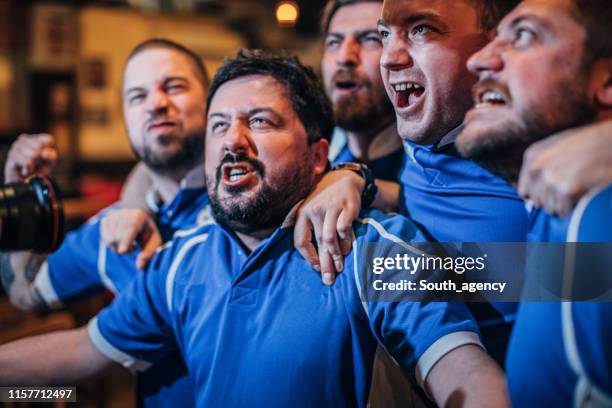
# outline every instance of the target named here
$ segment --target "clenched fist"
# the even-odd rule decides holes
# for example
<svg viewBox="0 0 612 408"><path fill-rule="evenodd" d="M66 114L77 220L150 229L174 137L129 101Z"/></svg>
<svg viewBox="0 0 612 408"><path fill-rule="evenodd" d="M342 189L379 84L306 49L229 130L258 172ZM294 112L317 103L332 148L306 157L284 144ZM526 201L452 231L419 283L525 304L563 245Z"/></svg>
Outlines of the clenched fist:
<svg viewBox="0 0 612 408"><path fill-rule="evenodd" d="M18 182L35 175L42 176L49 176L55 166L58 156L53 136L46 134L21 134L12 145L8 153L4 175L6 183Z"/></svg>

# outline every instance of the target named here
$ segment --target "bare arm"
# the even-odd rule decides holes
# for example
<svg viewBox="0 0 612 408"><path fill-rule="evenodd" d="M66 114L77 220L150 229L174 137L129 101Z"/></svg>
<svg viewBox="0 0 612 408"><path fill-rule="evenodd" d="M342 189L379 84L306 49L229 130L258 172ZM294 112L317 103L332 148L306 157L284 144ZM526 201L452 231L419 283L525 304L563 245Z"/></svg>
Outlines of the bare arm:
<svg viewBox="0 0 612 408"><path fill-rule="evenodd" d="M24 251L19 252L7 253L0 253L0 279L4 290L8 295L11 302L14 306L24 311L30 311L43 308L45 303L34 285L34 280L43 263L45 262L46 256Z"/></svg>
<svg viewBox="0 0 612 408"><path fill-rule="evenodd" d="M425 381L427 391L434 399L438 406L443 407L510 407L509 399L504 375L501 369L481 348L475 345L464 345L453 350L442 357L432 368Z"/></svg>
<svg viewBox="0 0 612 408"><path fill-rule="evenodd" d="M146 201L147 192L151 189L153 182L151 172L143 162L138 162L131 171L123 185L120 198L120 202L124 208L138 208L147 211L151 211Z"/></svg>
<svg viewBox="0 0 612 408"><path fill-rule="evenodd" d="M400 183L378 179L375 179L375 183L378 189L375 199L372 204L372 207L385 213L396 212L398 208L400 189Z"/></svg>
<svg viewBox="0 0 612 408"><path fill-rule="evenodd" d="M20 182L33 175L47 176L52 172L58 157L53 137L47 134L39 134L35 135L21 134L12 145L8 153L4 169L5 183ZM44 302L34 287L33 282L35 277L47 256L24 251L22 252L0 253L0 279L4 289L13 304L21 310L28 311L44 306Z"/></svg>
<svg viewBox="0 0 612 408"><path fill-rule="evenodd" d="M329 285L333 283L335 275L343 270L343 260L350 249L352 228L352 223L358 216L361 209L361 195L364 188L364 179L357 174L348 170L337 170L329 173L320 181L316 188L306 199L298 211L294 235L295 246L304 258L317 270L321 272L324 283ZM399 197L399 184L376 179L378 191L372 206L384 212L396 211ZM317 244L316 248L312 241L313 233Z"/></svg>
<svg viewBox="0 0 612 408"><path fill-rule="evenodd" d="M57 385L66 385L85 380L100 375L114 364L111 360L98 351L91 341L86 326L82 328L52 333L23 339L0 346L0 386Z"/></svg>

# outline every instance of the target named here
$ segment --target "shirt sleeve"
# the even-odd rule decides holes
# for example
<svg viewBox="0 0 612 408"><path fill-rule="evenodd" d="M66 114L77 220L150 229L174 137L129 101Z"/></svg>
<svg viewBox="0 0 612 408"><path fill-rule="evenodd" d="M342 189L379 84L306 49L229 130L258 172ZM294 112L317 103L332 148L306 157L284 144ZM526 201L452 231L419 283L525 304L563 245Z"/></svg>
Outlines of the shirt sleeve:
<svg viewBox="0 0 612 408"><path fill-rule="evenodd" d="M98 314L89 324L89 335L94 345L109 358L133 370L145 370L177 349L172 323L171 313L167 304L166 284L168 272L173 263L174 253L174 246L169 244L155 256L146 272L139 274L112 304Z"/></svg>
<svg viewBox="0 0 612 408"><path fill-rule="evenodd" d="M101 247L99 227L99 218L82 226L78 229L67 234L65 240L56 252L50 255L40 269L34 282L36 288L49 307L56 307L68 301L94 293L101 290L105 287L100 271L105 267L104 260L100 256L100 250L106 247Z"/></svg>
<svg viewBox="0 0 612 408"><path fill-rule="evenodd" d="M358 256L354 256L347 270L353 269L356 284L364 312L374 335L380 343L403 369L422 387L431 369L445 354L463 345L472 344L482 347L477 324L465 304L461 302L443 302L435 301L423 302L401 301L391 302L368 299L360 283L361 275ZM409 246L413 242L426 242L425 238L415 225L407 219L401 216L385 217L376 212L373 216L363 217L358 220L357 235L353 250L354 255L368 244L375 243L391 243Z"/></svg>
<svg viewBox="0 0 612 408"><path fill-rule="evenodd" d="M50 256L40 269L34 282L35 287L49 308L54 308L70 301L82 298L105 289L109 290L116 295L127 287L137 273L141 273L136 266L136 258L140 250L121 255L106 247L101 240L100 231L100 222L103 216L119 206L116 205L104 210L78 229L67 234L66 238L58 250Z"/></svg>

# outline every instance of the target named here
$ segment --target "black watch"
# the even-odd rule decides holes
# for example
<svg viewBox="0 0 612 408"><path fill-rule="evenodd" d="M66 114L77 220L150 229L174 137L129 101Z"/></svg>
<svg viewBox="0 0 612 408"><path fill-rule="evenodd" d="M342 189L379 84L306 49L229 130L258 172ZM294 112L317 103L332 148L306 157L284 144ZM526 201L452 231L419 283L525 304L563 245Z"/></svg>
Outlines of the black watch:
<svg viewBox="0 0 612 408"><path fill-rule="evenodd" d="M332 170L337 170L341 169L353 171L358 174L364 179L365 183L364 189L361 195L361 209L368 209L374 200L378 189L376 185L373 173L366 164L349 162L339 164L333 167Z"/></svg>

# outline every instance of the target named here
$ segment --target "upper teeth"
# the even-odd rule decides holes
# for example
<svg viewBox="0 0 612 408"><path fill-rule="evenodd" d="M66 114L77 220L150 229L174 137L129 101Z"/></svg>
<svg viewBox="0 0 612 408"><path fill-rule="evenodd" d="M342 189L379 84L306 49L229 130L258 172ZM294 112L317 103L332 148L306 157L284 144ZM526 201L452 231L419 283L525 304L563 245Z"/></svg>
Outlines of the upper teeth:
<svg viewBox="0 0 612 408"><path fill-rule="evenodd" d="M486 103L487 102L505 102L505 101L502 95L494 91L485 91L481 98L482 102Z"/></svg>
<svg viewBox="0 0 612 408"><path fill-rule="evenodd" d="M396 91L404 91L409 90L407 91L415 90L421 88L422 88L422 86L412 83L406 82L408 83L401 83L394 85L395 92Z"/></svg>
<svg viewBox="0 0 612 408"><path fill-rule="evenodd" d="M240 168L232 168L229 173L229 177L230 181L234 181L238 179L243 175L247 173L246 172L244 169Z"/></svg>

